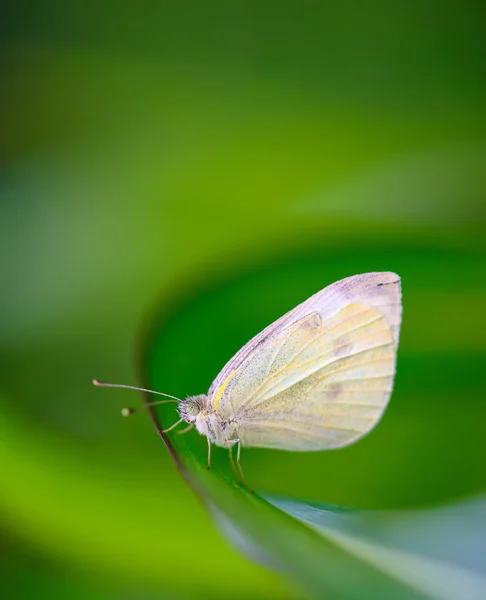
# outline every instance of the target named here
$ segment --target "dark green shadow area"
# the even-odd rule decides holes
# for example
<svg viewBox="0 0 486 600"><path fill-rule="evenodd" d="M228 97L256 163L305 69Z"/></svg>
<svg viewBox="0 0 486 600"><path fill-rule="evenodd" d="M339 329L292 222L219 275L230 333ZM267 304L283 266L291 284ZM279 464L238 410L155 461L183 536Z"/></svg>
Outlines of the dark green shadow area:
<svg viewBox="0 0 486 600"><path fill-rule="evenodd" d="M467 314L457 327L458 316L473 311L478 297L484 297L483 257L476 253L458 252L450 248L364 245L322 251L316 246L215 281L201 276L202 284L190 283L190 294L183 291L166 304L151 325L143 359L143 382L151 388L180 396L206 392L220 368L254 334L313 293L336 280L349 275L372 270L394 270L403 277L404 319L396 386L389 409L375 431L358 444L340 451L308 454L248 450L243 453L243 466L252 486L265 492L250 493L235 482L225 449L214 449L211 472L206 470L207 441L194 432L180 436L173 432L162 436L186 482L196 491L225 535L252 558L284 572L310 594L336 598L355 597L358 589L360 598L480 598L486 591L485 567L477 557L486 554L484 529L485 445L483 430L485 411L481 396L480 373L485 354L477 342L477 331L464 326ZM173 404L149 410L158 432L178 420ZM382 511L346 509L340 506L389 507ZM448 508L406 509L406 507L440 503ZM325 499L331 503L296 501L296 497ZM476 499L465 501L451 499L471 494ZM441 343L446 326L450 344Z"/></svg>

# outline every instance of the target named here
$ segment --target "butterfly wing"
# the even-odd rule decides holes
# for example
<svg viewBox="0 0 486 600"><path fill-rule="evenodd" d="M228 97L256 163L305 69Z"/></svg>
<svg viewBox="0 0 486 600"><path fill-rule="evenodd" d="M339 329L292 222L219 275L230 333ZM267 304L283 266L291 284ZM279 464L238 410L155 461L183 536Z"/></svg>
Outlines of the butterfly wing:
<svg viewBox="0 0 486 600"><path fill-rule="evenodd" d="M346 445L366 434L379 420L388 402L392 389L401 316L400 280L394 273L369 273L348 278L327 287L285 315L248 343L226 366L210 389L209 399L214 410L224 418L234 418L238 426L239 437L244 445L297 450L318 450Z"/></svg>

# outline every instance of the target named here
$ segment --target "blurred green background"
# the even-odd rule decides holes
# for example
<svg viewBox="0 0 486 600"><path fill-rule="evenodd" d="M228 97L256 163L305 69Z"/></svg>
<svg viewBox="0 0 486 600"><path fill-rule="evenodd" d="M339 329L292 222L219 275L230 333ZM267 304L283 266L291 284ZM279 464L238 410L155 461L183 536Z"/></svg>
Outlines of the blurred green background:
<svg viewBox="0 0 486 600"><path fill-rule="evenodd" d="M93 389L92 378L136 384L141 370L150 369L160 389L176 395L204 393L224 362L253 334L315 291L342 277L370 270L395 270L403 279L404 316L395 393L380 426L359 444L340 451L312 454L249 450L243 456L246 475L257 489L369 508L427 506L486 489L485 383L486 333L485 191L486 187L486 16L483 2L247 2L59 2L12 2L1 19L0 125L1 137L0 238L3 280L0 317L0 581L9 598L139 599L172 598L278 598L294 596L280 576L246 560L219 535L206 511L177 474L166 451L144 415L125 421L119 417L120 407L141 401L136 393ZM151 338L150 364L140 365L141 345ZM227 457L215 454L216 465Z"/></svg>

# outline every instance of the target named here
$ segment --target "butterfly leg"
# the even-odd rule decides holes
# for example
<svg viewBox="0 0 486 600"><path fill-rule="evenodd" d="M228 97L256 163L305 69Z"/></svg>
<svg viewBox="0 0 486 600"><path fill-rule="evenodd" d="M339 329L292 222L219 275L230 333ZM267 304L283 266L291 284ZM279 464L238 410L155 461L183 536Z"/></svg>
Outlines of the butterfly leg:
<svg viewBox="0 0 486 600"><path fill-rule="evenodd" d="M162 431L162 433L166 433L172 430L176 427L181 423L183 422L183 419L181 419L175 423L170 427Z"/></svg>
<svg viewBox="0 0 486 600"><path fill-rule="evenodd" d="M208 437L208 460L207 467L208 471L210 469L211 457L211 443Z"/></svg>
<svg viewBox="0 0 486 600"><path fill-rule="evenodd" d="M191 430L194 426L194 425L192 422L190 425L182 430L178 431L177 434L181 435Z"/></svg>
<svg viewBox="0 0 486 600"><path fill-rule="evenodd" d="M253 491L248 484L246 480L242 469L240 460L241 458L241 442L238 438L237 443L238 443L237 454L237 462L238 468L241 478L242 481L246 488L251 492L253 492Z"/></svg>
<svg viewBox="0 0 486 600"><path fill-rule="evenodd" d="M227 449L229 450L229 455L232 471L234 476L236 480L238 479L238 475L236 469L235 463L233 457L233 450L232 452L233 446L231 446Z"/></svg>

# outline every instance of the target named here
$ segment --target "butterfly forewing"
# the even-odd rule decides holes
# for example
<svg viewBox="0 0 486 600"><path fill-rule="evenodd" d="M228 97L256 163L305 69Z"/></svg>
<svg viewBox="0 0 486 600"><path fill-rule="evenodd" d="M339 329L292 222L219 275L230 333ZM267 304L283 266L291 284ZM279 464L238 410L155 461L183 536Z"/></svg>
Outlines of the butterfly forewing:
<svg viewBox="0 0 486 600"><path fill-rule="evenodd" d="M348 444L365 434L378 422L389 399L392 389L401 314L399 277L392 273L371 273L345 279L324 289L283 317L247 344L223 370L210 390L210 402L222 417L235 419L243 445L298 450L315 450L336 447Z"/></svg>

